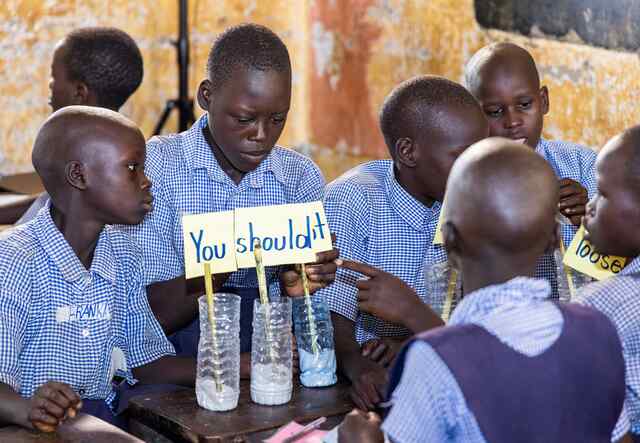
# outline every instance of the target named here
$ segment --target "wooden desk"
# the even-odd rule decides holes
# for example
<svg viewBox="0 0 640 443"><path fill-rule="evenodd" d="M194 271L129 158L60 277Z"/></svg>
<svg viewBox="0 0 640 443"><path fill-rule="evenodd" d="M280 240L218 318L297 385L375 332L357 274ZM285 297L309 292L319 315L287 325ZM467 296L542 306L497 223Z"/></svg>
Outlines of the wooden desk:
<svg viewBox="0 0 640 443"><path fill-rule="evenodd" d="M238 406L235 410L227 412L214 412L198 407L194 390L186 389L164 394L156 394L134 397L129 404L131 422L129 431L147 441L204 442L257 442L271 435L281 426L293 420L304 424L323 415L329 419L325 424L324 429L337 425L345 414L349 412L354 406L348 395L348 384L341 382L331 387L310 389L302 387L299 382L295 383L292 399L289 403L279 406L264 406L253 403L250 398L250 388L249 381L242 380L240 387L240 397ZM159 434L156 439L155 432Z"/></svg>
<svg viewBox="0 0 640 443"><path fill-rule="evenodd" d="M143 443L139 439L104 421L92 416L80 413L77 418L67 421L60 426L56 432L51 434L32 431L16 426L0 427L0 442L5 443L26 443L35 442L60 443Z"/></svg>

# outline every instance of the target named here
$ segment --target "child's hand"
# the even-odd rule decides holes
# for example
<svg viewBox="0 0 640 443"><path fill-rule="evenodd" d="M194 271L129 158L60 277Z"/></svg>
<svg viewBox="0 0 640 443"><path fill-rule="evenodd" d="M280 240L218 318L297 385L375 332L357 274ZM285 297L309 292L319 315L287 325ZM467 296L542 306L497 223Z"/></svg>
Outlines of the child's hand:
<svg viewBox="0 0 640 443"><path fill-rule="evenodd" d="M387 369L381 365L365 358L361 358L353 371L352 385L349 392L350 398L359 409L366 410L373 410L380 403L384 400L388 382L388 376Z"/></svg>
<svg viewBox="0 0 640 443"><path fill-rule="evenodd" d="M387 368L391 364L402 347L404 343L404 339L393 339L387 337L383 338L378 338L370 340L363 344L361 350L363 358L364 356L375 362Z"/></svg>
<svg viewBox="0 0 640 443"><path fill-rule="evenodd" d="M358 306L361 311L366 312L386 321L405 326L405 321L408 317L413 316L416 310L421 311L424 305L414 290L401 280L393 275L363 263L338 259L338 266L360 273L370 278L357 281L356 286L358 290Z"/></svg>
<svg viewBox="0 0 640 443"><path fill-rule="evenodd" d="M581 223L582 216L586 214L586 205L588 201L588 192L581 184L571 179L566 178L559 181L560 189L560 197L558 206L559 210L563 215L571 220L572 224L579 226Z"/></svg>
<svg viewBox="0 0 640 443"><path fill-rule="evenodd" d="M315 254L317 258L315 264L310 264L305 266L306 273L309 283L309 291L312 293L319 289L324 288L335 281L335 274L337 270L337 266L335 262L339 255L339 250L335 248L331 250ZM297 268L292 268L280 273L280 281L286 295L293 297L299 297L304 296L304 290L301 277Z"/></svg>
<svg viewBox="0 0 640 443"><path fill-rule="evenodd" d="M72 418L76 416L77 412L82 406L81 398L76 394L70 386L64 383L49 381L38 388L29 401L29 408L28 419L31 425L36 429L43 432L54 432L59 424L67 418Z"/></svg>
<svg viewBox="0 0 640 443"><path fill-rule="evenodd" d="M384 436L380 428L381 420L379 416L373 412L366 413L358 409L354 409L347 415L338 430L338 439L339 443L380 443L384 442Z"/></svg>

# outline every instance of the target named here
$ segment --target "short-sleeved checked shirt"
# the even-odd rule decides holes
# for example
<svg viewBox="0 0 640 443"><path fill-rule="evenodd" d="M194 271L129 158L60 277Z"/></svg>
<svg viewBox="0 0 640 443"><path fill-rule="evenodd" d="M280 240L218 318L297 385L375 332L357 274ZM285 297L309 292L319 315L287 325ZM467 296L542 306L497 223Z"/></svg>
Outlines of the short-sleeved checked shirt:
<svg viewBox="0 0 640 443"><path fill-rule="evenodd" d="M597 155L593 150L579 145L560 141L552 141L540 139L535 151L542 156L550 165L559 179L569 178L578 182L587 190L589 198L593 197L597 191L597 184L595 176L595 163ZM538 263L536 271L536 277L547 279L552 283L552 298L558 298L557 279L558 270L553 255L545 254ZM577 231L578 227L563 224L561 228L562 238L566 247L568 247Z"/></svg>
<svg viewBox="0 0 640 443"><path fill-rule="evenodd" d="M0 364L0 382L7 384L25 397L31 397L37 388L49 380L68 383L83 399L105 399L109 405L115 396L112 386L113 373L123 376L132 384L136 382L130 370L174 352L149 307L142 281L143 270L140 250L126 234L107 225L100 234L90 270L85 268L52 220L48 203L33 220L4 234L0 241ZM114 353L125 356L126 368L113 367Z"/></svg>
<svg viewBox="0 0 640 443"><path fill-rule="evenodd" d="M616 276L603 281L594 283L584 287L579 295L578 302L595 308L602 312L614 323L621 339L626 368L626 397L625 402L633 434L640 434L640 257L636 257Z"/></svg>
<svg viewBox="0 0 640 443"><path fill-rule="evenodd" d="M420 203L403 189L394 176L394 168L391 160L378 160L363 164L349 171L327 186L324 204L331 231L336 234L338 247L342 258L363 262L397 276L410 286L427 304L433 304L425 290L425 265L446 261L446 253L442 245L432 245L442 203L436 202L429 208ZM357 290L353 285L360 276L339 268L335 283L320 291L327 299L331 310L355 322L355 339L360 343L376 337L406 335L408 330L382 321L358 310Z"/></svg>
<svg viewBox="0 0 640 443"><path fill-rule="evenodd" d="M245 175L237 186L219 166L202 132L207 126L208 117L205 113L191 128L182 133L152 138L147 144L147 153L145 171L152 183L152 193L154 197L154 209L146 217L142 224L123 228L131 233L143 248L146 269L145 284L172 279L184 273L184 248L181 217L185 215L232 210L236 208L320 201L323 195L324 180L319 168L308 158L292 150L276 146L255 170ZM257 288L255 269L242 269L229 276L228 284L235 287ZM271 293L279 293L276 268L267 268L267 277Z"/></svg>
<svg viewBox="0 0 640 443"><path fill-rule="evenodd" d="M463 393L448 367L428 343L419 340L409 348L400 382L392 394L393 407L381 427L394 443L425 442L443 442L486 443L475 417L467 406ZM451 318L449 325L474 324L483 328L515 351L528 356L540 355L556 342L562 331L564 320L562 314L554 304L547 301L551 293L548 281L519 277L502 284L486 287L469 294L461 301ZM613 433L612 440L616 441L629 430L629 422L624 408Z"/></svg>

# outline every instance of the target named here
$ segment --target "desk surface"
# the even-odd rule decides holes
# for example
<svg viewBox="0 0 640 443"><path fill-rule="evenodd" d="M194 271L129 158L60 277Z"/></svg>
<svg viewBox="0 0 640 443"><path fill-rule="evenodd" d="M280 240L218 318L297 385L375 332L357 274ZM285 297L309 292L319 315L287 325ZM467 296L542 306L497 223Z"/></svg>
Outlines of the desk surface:
<svg viewBox="0 0 640 443"><path fill-rule="evenodd" d="M47 434L29 430L16 426L0 427L0 442L5 443L26 443L35 442L60 443L142 443L142 441L135 437L104 421L92 416L80 413L77 418L67 421L61 425L55 433Z"/></svg>
<svg viewBox="0 0 640 443"><path fill-rule="evenodd" d="M238 406L235 410L227 412L213 412L200 408L197 404L194 389L184 389L170 393L146 395L132 398L129 405L130 418L139 422L161 434L171 440L185 442L197 442L252 441L251 435L264 435L264 431L276 429L293 420L303 423L322 416L337 418L347 413L354 407L348 395L348 384L341 382L331 387L310 389L302 387L299 383L295 383L292 399L289 403L279 406L264 406L253 403L250 398L250 388L249 381L242 380L240 387L240 397ZM335 419L330 421L336 423Z"/></svg>

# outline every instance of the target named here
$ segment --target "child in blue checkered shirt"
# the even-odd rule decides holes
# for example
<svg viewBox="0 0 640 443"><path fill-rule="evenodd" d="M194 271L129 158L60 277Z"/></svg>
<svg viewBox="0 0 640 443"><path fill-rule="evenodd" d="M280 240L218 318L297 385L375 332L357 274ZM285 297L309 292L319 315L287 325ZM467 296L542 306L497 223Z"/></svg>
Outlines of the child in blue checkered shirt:
<svg viewBox="0 0 640 443"><path fill-rule="evenodd" d="M628 262L623 270L616 276L583 288L580 294L579 302L598 309L610 318L616 327L621 338L626 366L626 407L635 441L640 441L640 234L638 228L640 224L640 126L635 126L610 140L602 149L598 156L597 167L598 192L587 206L584 222L586 237L594 246L599 253L628 257Z"/></svg>
<svg viewBox="0 0 640 443"><path fill-rule="evenodd" d="M445 247L433 243L448 175L453 162L468 146L488 136L488 124L478 103L464 87L452 81L437 76L420 76L401 83L387 97L380 113L380 126L392 159L368 162L349 171L328 185L324 202L329 224L337 237L337 245L344 259L357 261L375 267L376 278L357 281L358 275L339 268L335 283L320 292L328 299L335 329L336 351L339 367L352 383L351 397L361 409L372 409L378 404L386 388L386 368L402 342L414 330L442 324L442 320L426 307L438 303L434 295L427 292L424 279L424 264L442 263L447 259ZM370 304L361 302L365 294L369 299L374 296L390 302L383 310L370 310ZM416 318L421 325L414 325L410 318Z"/></svg>
<svg viewBox="0 0 640 443"><path fill-rule="evenodd" d="M103 108L71 106L55 112L44 124L38 133L33 152L33 163L52 199L33 220L6 233L0 242L0 422L51 432L65 419L74 417L79 409L119 425L125 424L112 412L118 396L112 381L115 374L124 378L129 385L161 383L194 385L196 366L193 358L178 358L149 308L144 289L141 251L126 234L108 225L139 223L152 207L151 184L144 174L145 142L139 128L120 114Z"/></svg>
<svg viewBox="0 0 640 443"><path fill-rule="evenodd" d="M227 29L216 40L211 49L207 65L208 76L199 85L197 102L205 113L190 129L181 133L151 139L148 143L145 171L153 182L154 209L141 225L129 229L144 250L149 302L161 325L176 347L177 354L196 355L199 329L197 295L202 293L201 278L185 292L184 263L184 246L181 219L183 215L233 210L237 208L321 201L324 190L324 180L319 169L312 160L294 151L276 145L285 125L291 101L291 63L286 45L274 32L260 25L244 24ZM227 276L216 275L216 289L223 285L225 290L241 295L241 375L248 376L253 300L259 295L255 269L241 269ZM266 271L270 294L301 295L302 287L298 274L290 268L270 267ZM335 250L318 254L316 263L306 267L312 291L333 282L336 267L333 261L338 256Z"/></svg>
<svg viewBox="0 0 640 443"><path fill-rule="evenodd" d="M537 68L534 60L528 51L512 43L501 42L489 45L481 49L470 59L465 68L465 81L467 87L480 103L489 121L491 136L499 136L515 140L532 148L550 164L559 180L560 191L558 209L573 224L561 225L563 246L568 247L580 224L588 199L596 193L595 168L596 153L591 149L578 145L561 141L550 141L541 137L544 117L549 111L549 93L547 87L541 85ZM549 280L552 285L554 297L558 298L556 262L551 254L545 254L538 263L537 276Z"/></svg>

